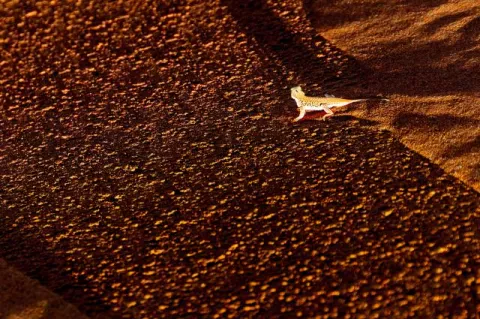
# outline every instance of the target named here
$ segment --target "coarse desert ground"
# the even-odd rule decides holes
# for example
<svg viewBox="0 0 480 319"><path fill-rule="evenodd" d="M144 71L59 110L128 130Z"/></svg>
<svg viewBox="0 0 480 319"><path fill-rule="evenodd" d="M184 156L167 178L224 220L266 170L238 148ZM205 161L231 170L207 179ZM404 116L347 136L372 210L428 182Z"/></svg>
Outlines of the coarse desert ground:
<svg viewBox="0 0 480 319"><path fill-rule="evenodd" d="M407 0L398 1L380 0L313 0L304 2L308 17L320 35L361 63L366 69L367 89L352 89L351 93L343 90L337 94L361 95L367 93L378 93L388 96L392 101L387 105L356 106L349 108L347 112L354 116L375 121L379 126L392 131L407 146L427 157L455 176L479 191L480 186L480 4L476 1L466 0L456 1L434 0L421 1Z"/></svg>
<svg viewBox="0 0 480 319"><path fill-rule="evenodd" d="M397 131L424 121L416 106L427 102L407 103L410 95L434 99L436 95L409 82L403 68L375 70L353 50L337 41L343 52L313 30L303 8L312 20L317 5L299 0L214 0L78 1L74 3L46 0L0 2L0 82L0 256L17 269L36 279L93 318L260 317L396 317L473 317L479 310L480 195L400 143L389 132L368 128L381 114L412 105L409 113L396 119ZM291 123L297 112L288 88L301 84L309 94L329 93L344 97L387 95L392 103L370 102L339 110L352 115L338 115L325 122L304 121ZM367 10L369 6L341 8L325 2L325 10L340 8L346 13ZM458 124L463 118L442 122L428 113L427 123ZM458 81L449 79L460 96L469 91ZM347 21L349 16L333 15L321 21ZM371 54L384 65L389 58L384 52ZM403 86L395 80L406 76ZM426 3L422 10L433 9Z"/></svg>

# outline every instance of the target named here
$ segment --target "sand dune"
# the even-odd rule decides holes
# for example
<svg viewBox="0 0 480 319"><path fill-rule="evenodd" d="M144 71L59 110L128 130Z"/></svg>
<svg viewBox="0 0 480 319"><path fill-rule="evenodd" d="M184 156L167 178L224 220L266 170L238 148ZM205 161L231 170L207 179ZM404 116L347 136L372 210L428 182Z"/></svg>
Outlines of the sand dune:
<svg viewBox="0 0 480 319"><path fill-rule="evenodd" d="M349 113L358 117L372 119L380 126L393 131L406 145L439 164L446 170L480 191L480 72L480 5L473 0L449 1L433 0L420 2L409 0L400 1L374 0L341 0L333 2L326 0L303 1L310 20L319 33L338 47L356 58L366 69L364 81L368 83L358 94L379 93L389 96L391 100L387 107L369 106L361 108L350 108Z"/></svg>

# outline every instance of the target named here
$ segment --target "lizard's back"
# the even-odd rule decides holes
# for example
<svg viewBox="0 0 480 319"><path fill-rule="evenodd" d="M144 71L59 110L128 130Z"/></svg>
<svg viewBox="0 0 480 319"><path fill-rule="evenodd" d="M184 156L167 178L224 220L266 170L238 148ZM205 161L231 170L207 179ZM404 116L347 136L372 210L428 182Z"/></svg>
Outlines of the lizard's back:
<svg viewBox="0 0 480 319"><path fill-rule="evenodd" d="M352 101L347 99L328 97L330 98L316 97L305 96L298 98L303 104L310 105L320 105L336 103L346 103Z"/></svg>

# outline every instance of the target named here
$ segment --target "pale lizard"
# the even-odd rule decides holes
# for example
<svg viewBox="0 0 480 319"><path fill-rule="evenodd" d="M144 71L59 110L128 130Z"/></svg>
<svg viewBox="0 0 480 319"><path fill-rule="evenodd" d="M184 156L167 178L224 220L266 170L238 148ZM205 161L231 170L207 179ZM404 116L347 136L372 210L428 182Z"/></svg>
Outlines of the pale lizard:
<svg viewBox="0 0 480 319"><path fill-rule="evenodd" d="M333 116L332 108L344 106L356 102L365 101L370 99L357 99L353 100L347 99L337 98L331 95L326 94L325 97L312 97L306 96L300 86L295 87L291 88L291 97L296 101L297 107L300 112L299 116L292 121L296 122L300 120L305 116L307 111L325 111L326 113L322 118L323 121L328 117ZM381 99L387 101L387 99Z"/></svg>

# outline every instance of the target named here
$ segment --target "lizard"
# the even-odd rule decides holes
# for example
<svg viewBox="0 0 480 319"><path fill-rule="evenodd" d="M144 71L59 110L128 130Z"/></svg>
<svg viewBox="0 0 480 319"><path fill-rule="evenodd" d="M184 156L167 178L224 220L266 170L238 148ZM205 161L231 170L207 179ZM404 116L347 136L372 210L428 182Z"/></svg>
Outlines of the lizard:
<svg viewBox="0 0 480 319"><path fill-rule="evenodd" d="M299 116L292 121L296 122L300 120L305 116L307 111L324 111L327 113L321 118L324 120L329 117L335 115L331 109L335 107L340 107L356 102L365 101L370 99L356 99L352 100L348 99L338 98L332 95L326 94L325 97L314 97L306 96L300 86L295 87L291 88L291 96L295 101L300 112ZM387 101L389 99L381 99Z"/></svg>

